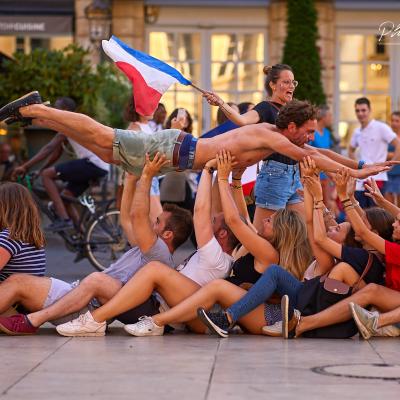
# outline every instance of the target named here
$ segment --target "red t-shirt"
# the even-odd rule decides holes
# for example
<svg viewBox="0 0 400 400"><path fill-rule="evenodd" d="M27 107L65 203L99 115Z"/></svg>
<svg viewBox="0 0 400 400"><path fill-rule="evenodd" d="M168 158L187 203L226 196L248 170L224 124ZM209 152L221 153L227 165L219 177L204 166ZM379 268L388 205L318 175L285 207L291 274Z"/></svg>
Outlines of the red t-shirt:
<svg viewBox="0 0 400 400"><path fill-rule="evenodd" d="M386 286L390 288L395 290L400 291L400 244L395 243L387 241L385 241L385 250L386 272Z"/></svg>

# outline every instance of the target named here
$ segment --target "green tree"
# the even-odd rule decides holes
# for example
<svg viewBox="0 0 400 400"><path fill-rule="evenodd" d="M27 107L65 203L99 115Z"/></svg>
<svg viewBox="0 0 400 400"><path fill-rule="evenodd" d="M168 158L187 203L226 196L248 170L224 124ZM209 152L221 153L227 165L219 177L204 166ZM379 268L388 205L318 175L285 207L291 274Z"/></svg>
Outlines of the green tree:
<svg viewBox="0 0 400 400"><path fill-rule="evenodd" d="M314 0L287 0L287 34L284 47L283 63L290 65L293 68L295 79L299 81L299 85L295 93L296 98L301 99L305 99L317 105L324 104L326 100L321 81L321 64L318 50L316 43L318 38L317 17L317 13Z"/></svg>
<svg viewBox="0 0 400 400"><path fill-rule="evenodd" d="M39 90L43 100L49 100L52 104L57 97L66 96L72 97L78 103L78 111L82 112L94 117L101 122L116 127L123 127L122 113L123 107L129 97L130 87L126 78L111 64L98 65L97 70L93 70L88 60L88 51L76 45L71 45L62 50L54 50L36 49L29 54L18 53L14 54L13 59L4 61L3 66L3 72L0 76L0 104L4 104L32 90Z"/></svg>

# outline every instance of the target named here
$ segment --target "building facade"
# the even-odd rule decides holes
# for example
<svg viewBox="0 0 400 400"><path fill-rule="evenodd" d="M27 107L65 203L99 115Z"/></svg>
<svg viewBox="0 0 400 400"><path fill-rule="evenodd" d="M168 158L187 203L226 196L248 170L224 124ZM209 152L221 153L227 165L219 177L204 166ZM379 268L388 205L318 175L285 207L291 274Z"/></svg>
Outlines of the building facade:
<svg viewBox="0 0 400 400"><path fill-rule="evenodd" d="M150 53L174 66L201 88L214 90L226 101L240 102L249 101L256 103L265 98L263 65L276 63L281 60L286 32L286 1L262 0L110 0L112 33L134 47ZM321 58L323 87L335 116L334 131L343 138L349 136L356 124L353 106L354 100L362 95L371 98L375 118L387 120L391 110L400 109L400 1L338 0L316 1L320 39L317 44ZM0 52L9 56L15 51L29 51L36 46L59 48L73 40L85 46L90 46L90 31L85 9L93 0L19 1L27 7L18 11L20 18L31 6L28 16L59 18L73 18L73 24L63 29L60 21L52 31L28 31L29 23L33 24L36 20L17 20L17 13L5 12L4 4L15 2L6 0L0 3ZM177 85L164 95L162 100L170 112L176 107L186 107L195 119L195 129L200 132L212 127L215 122L216 108L208 105L193 88ZM19 30L25 24L25 31Z"/></svg>

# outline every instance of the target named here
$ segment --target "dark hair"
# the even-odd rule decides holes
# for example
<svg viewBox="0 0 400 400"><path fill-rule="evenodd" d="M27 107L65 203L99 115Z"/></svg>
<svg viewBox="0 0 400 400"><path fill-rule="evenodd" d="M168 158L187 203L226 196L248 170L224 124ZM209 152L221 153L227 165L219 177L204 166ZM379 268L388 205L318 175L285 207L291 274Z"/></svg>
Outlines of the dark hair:
<svg viewBox="0 0 400 400"><path fill-rule="evenodd" d="M55 102L56 108L67 111L73 112L75 111L77 107L76 103L72 98L68 97L58 97Z"/></svg>
<svg viewBox="0 0 400 400"><path fill-rule="evenodd" d="M123 119L128 122L136 122L140 120L140 114L138 114L136 110L135 105L134 97L132 96L126 105L123 112Z"/></svg>
<svg viewBox="0 0 400 400"><path fill-rule="evenodd" d="M317 108L313 105L307 101L293 100L283 106L280 110L276 120L276 126L280 129L286 129L290 122L294 122L297 127L299 127L309 120L313 120L316 119L317 112Z"/></svg>
<svg viewBox="0 0 400 400"><path fill-rule="evenodd" d="M239 112L241 114L243 114L247 112L249 107L250 106L255 104L251 102L242 102L238 104Z"/></svg>
<svg viewBox="0 0 400 400"><path fill-rule="evenodd" d="M318 121L325 117L328 112L330 109L328 105L319 105L317 109L317 119Z"/></svg>
<svg viewBox="0 0 400 400"><path fill-rule="evenodd" d="M263 72L266 76L265 84L264 86L269 96L273 96L272 95L273 92L269 82L276 83L280 76L281 72L287 70L293 72L291 67L289 65L285 64L276 64L272 66L264 66L263 71Z"/></svg>
<svg viewBox="0 0 400 400"><path fill-rule="evenodd" d="M224 217L221 222L221 229L223 229L227 231L228 239L228 244L231 250L235 249L238 244L240 244L240 242L233 232L226 223ZM240 219L247 225L248 225L248 223L246 219L241 215L239 215Z"/></svg>
<svg viewBox="0 0 400 400"><path fill-rule="evenodd" d="M185 109L186 111L188 126L185 128L183 130L188 133L192 133L193 127L193 120L189 112ZM169 116L166 121L165 126L166 129L170 129L171 127L171 123L172 119L177 117L178 112L179 108L176 108Z"/></svg>
<svg viewBox="0 0 400 400"><path fill-rule="evenodd" d="M391 114L391 116L395 116L400 117L400 111L393 111Z"/></svg>
<svg viewBox="0 0 400 400"><path fill-rule="evenodd" d="M172 243L175 250L186 241L191 234L193 230L193 220L191 212L178 206L174 204L167 203L163 205L163 211L168 212L171 214L167 220L165 230L169 230L173 232L174 236Z"/></svg>
<svg viewBox="0 0 400 400"><path fill-rule="evenodd" d="M373 207L365 209L366 217L368 221L371 226L371 229L376 231L379 236L388 241L392 240L393 229L394 217L390 213L383 209L379 207Z"/></svg>
<svg viewBox="0 0 400 400"><path fill-rule="evenodd" d="M217 115L217 125L220 125L228 120L228 118L224 113L221 108L218 108ZM232 102L227 102L228 105L232 107L234 105L236 105L236 103Z"/></svg>
<svg viewBox="0 0 400 400"><path fill-rule="evenodd" d="M371 108L369 99L365 97L361 97L361 98L356 99L355 104L356 105L366 104L370 110Z"/></svg>

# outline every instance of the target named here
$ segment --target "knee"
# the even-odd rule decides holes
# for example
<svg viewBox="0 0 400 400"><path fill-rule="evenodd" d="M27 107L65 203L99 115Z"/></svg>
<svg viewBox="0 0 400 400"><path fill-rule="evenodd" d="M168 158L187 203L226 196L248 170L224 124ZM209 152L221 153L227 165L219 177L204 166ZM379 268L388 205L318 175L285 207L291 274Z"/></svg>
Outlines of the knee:
<svg viewBox="0 0 400 400"><path fill-rule="evenodd" d="M381 286L375 283L370 283L364 287L360 292L362 291L365 295L373 297L376 296L379 291Z"/></svg>
<svg viewBox="0 0 400 400"><path fill-rule="evenodd" d="M207 286L210 291L216 292L220 292L221 290L227 283L228 282L223 279L216 279L207 284Z"/></svg>
<svg viewBox="0 0 400 400"><path fill-rule="evenodd" d="M30 276L26 274L24 274L16 273L11 275L2 283L12 284L17 286L27 282L27 278L28 280Z"/></svg>
<svg viewBox="0 0 400 400"><path fill-rule="evenodd" d="M80 284L80 286L81 286L93 289L98 287L104 283L106 278L105 274L101 272L94 272L89 275L85 278L83 280Z"/></svg>
<svg viewBox="0 0 400 400"><path fill-rule="evenodd" d="M168 273L173 270L173 269L166 265L158 261L151 261L142 268L142 273L145 273L151 275L159 276L162 274Z"/></svg>
<svg viewBox="0 0 400 400"><path fill-rule="evenodd" d="M40 176L43 178L53 179L55 175L55 172L54 167L50 167L45 169L40 172Z"/></svg>

